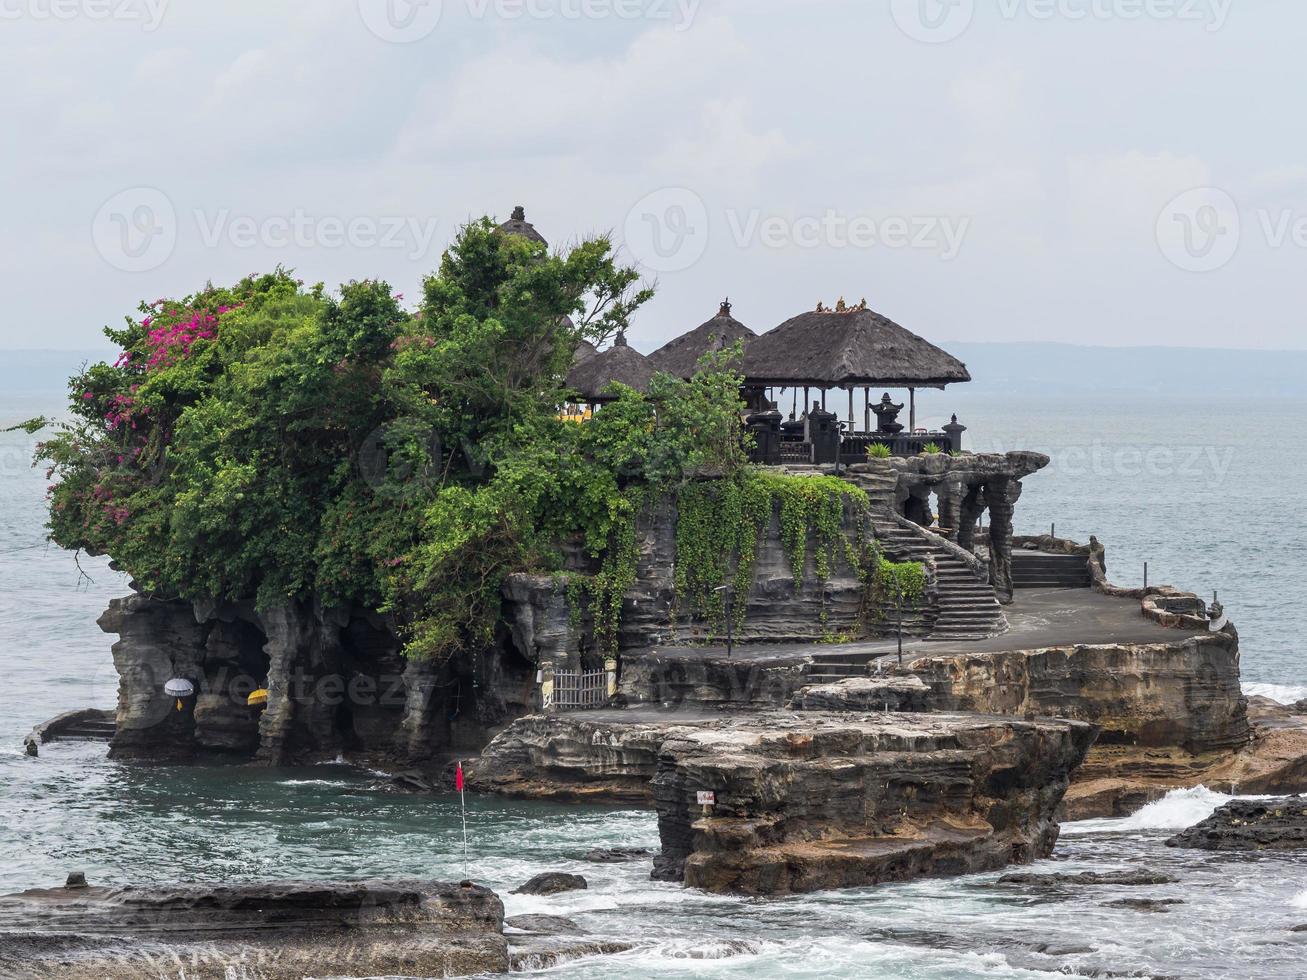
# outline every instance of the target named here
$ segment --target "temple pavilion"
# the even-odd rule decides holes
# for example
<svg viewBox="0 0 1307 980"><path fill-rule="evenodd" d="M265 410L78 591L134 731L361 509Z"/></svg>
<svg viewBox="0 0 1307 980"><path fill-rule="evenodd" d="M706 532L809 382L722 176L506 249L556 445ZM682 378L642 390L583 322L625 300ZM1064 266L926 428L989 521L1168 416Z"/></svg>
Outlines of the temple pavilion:
<svg viewBox="0 0 1307 980"><path fill-rule="evenodd" d="M602 352L582 340L566 380L574 404L597 407L615 399L615 382L643 392L658 371L689 380L703 356L743 343L743 359L737 368L744 377L742 391L760 463L848 463L865 461L873 445L886 446L892 455L913 456L925 451L961 452L963 430L956 417L935 432L917 426L917 392L971 381L965 363L868 306L866 300L850 306L841 298L833 308L818 302L815 309L790 318L760 335L733 316L730 300L722 302L716 315L646 356L629 346L624 331ZM519 205L498 230L545 243ZM827 409L827 396L831 391L847 394L847 418L839 419ZM905 391L905 401L896 401L888 392ZM898 419L906 406L907 423ZM860 393L863 411L855 411ZM780 411L788 401L788 419Z"/></svg>

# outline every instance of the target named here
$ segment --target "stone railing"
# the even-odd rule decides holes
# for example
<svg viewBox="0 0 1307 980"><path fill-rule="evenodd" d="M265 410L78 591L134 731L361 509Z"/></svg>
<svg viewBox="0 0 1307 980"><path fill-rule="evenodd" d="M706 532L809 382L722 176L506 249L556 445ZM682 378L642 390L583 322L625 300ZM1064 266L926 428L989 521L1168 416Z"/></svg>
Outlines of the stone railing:
<svg viewBox="0 0 1307 980"><path fill-rule="evenodd" d="M1105 548L1094 535L1088 545L1049 535L1013 536L1013 549L1033 547L1044 552L1083 556L1087 564L1094 589L1102 594L1114 597L1140 600L1142 614L1147 618L1167 628L1190 630L1207 630L1209 622L1207 604L1195 594L1164 585L1131 588L1115 585L1108 578L1106 571ZM1235 634L1233 624L1227 624L1222 631Z"/></svg>
<svg viewBox="0 0 1307 980"><path fill-rule="evenodd" d="M990 584L990 573L988 563L971 552L952 541L898 514L889 514L890 519L898 526L919 536L932 547L946 552L952 557L966 565L978 581L984 584Z"/></svg>

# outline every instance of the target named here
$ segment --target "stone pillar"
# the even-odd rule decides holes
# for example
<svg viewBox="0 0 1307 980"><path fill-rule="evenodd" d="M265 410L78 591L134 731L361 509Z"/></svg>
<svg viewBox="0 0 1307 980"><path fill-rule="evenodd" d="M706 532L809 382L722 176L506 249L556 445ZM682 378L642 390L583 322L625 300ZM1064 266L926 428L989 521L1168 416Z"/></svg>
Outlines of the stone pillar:
<svg viewBox="0 0 1307 980"><path fill-rule="evenodd" d="M948 434L949 438L949 445L947 448L949 452L960 453L963 449L963 443L962 434L966 431L967 427L959 424L956 414L954 414L950 423L943 426L941 430Z"/></svg>
<svg viewBox="0 0 1307 980"><path fill-rule="evenodd" d="M341 703L347 696L346 679L341 668L340 631L346 623L329 621L301 603L289 603L258 614L267 640L265 650L270 659L268 675L269 702L260 722L259 761L265 765L278 766L315 762L337 757L342 747L336 722Z"/></svg>
<svg viewBox="0 0 1307 980"><path fill-rule="evenodd" d="M408 660L404 672L405 706L397 737L397 747L409 762L418 763L428 760L442 747L438 739L437 694L446 673L443 665L438 667L428 661Z"/></svg>
<svg viewBox="0 0 1307 980"><path fill-rule="evenodd" d="M1016 500L1020 497L1021 485L1019 481L1004 478L985 484L985 496L989 506L990 518L990 566L991 582L1000 601L1009 604L1013 599L1012 570L1012 552L1013 518Z"/></svg>
<svg viewBox="0 0 1307 980"><path fill-rule="evenodd" d="M97 623L104 632L120 636L111 648L118 681L117 730L110 747L111 758L167 762L185 761L196 751L194 700L177 712L175 699L164 694L164 686L171 678L189 679L199 692L203 690L205 629L198 623L190 602L164 602L136 594L113 601Z"/></svg>
<svg viewBox="0 0 1307 980"><path fill-rule="evenodd" d="M974 550L975 542L974 538L977 521L983 515L985 508L983 495L979 487L967 485L961 503L960 508L958 544L968 551Z"/></svg>

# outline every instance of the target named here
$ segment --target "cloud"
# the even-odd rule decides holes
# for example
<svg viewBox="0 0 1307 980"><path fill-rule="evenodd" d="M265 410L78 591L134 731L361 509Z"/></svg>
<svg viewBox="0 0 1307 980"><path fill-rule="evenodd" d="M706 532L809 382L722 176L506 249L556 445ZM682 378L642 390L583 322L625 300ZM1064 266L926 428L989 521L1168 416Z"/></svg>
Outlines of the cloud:
<svg viewBox="0 0 1307 980"><path fill-rule="evenodd" d="M419 90L412 113L395 142L397 156L408 159L449 159L490 155L523 159L581 153L609 158L654 155L683 129L685 105L697 93L713 94L715 81L745 52L730 23L720 17L698 21L693 30L681 32L662 26L644 31L617 55L575 59L539 51L522 41L511 41L461 66L451 78L428 81Z"/></svg>
<svg viewBox="0 0 1307 980"><path fill-rule="evenodd" d="M1081 247L1098 246L1113 249L1140 248L1156 251L1156 221L1169 202L1186 191L1212 185L1212 173L1208 164L1197 156L1180 156L1167 152L1148 153L1136 150L1120 154L1074 155L1067 160L1067 205L1068 231Z"/></svg>

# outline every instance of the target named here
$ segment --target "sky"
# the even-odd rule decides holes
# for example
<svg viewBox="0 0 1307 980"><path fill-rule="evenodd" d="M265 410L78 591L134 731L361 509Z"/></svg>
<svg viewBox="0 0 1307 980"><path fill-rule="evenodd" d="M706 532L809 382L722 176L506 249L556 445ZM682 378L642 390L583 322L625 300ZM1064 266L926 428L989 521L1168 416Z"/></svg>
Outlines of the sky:
<svg viewBox="0 0 1307 980"><path fill-rule="evenodd" d="M1307 138L1298 103L1307 85L1307 5L1298 0L321 0L280 4L249 0L0 0L0 175L4 188L0 236L0 348L91 349L139 303L284 264L309 282L383 278L412 301L460 224L485 213L503 220L517 203L555 247L605 232L658 289L632 325L631 344L647 352L711 316L729 295L737 317L760 333L820 302L861 301L932 340L1302 349L1307 257Z"/></svg>

